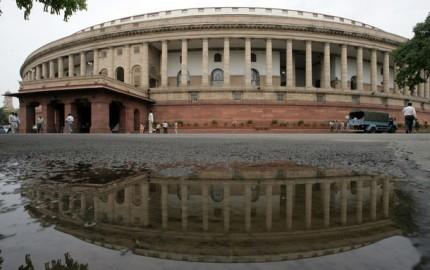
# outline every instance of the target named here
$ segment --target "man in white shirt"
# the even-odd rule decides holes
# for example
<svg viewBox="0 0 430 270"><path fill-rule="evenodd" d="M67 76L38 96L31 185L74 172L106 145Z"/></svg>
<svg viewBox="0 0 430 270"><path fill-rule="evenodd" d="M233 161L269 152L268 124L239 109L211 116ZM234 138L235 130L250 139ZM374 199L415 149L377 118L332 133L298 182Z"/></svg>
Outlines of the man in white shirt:
<svg viewBox="0 0 430 270"><path fill-rule="evenodd" d="M65 120L68 132L68 133L72 133L72 129L74 120L74 116L73 118L72 114L69 113Z"/></svg>
<svg viewBox="0 0 430 270"><path fill-rule="evenodd" d="M408 102L407 106L403 108L402 112L403 112L405 119L405 125L406 133L412 133L413 125L415 119L416 121L416 112L414 107L413 107L411 102Z"/></svg>
<svg viewBox="0 0 430 270"><path fill-rule="evenodd" d="M153 133L153 128L154 116L152 111L150 111L148 115L148 131L149 133Z"/></svg>

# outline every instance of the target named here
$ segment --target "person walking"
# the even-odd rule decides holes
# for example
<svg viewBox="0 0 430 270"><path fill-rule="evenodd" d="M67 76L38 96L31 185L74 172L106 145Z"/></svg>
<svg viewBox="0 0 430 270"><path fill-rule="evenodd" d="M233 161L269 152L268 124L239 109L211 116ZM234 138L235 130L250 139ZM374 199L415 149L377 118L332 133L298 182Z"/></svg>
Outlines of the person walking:
<svg viewBox="0 0 430 270"><path fill-rule="evenodd" d="M403 108L403 110L402 111L405 118L405 127L406 133L412 133L414 121L415 121L417 117L416 112L414 107L413 107L411 102L408 102L407 106Z"/></svg>
<svg viewBox="0 0 430 270"><path fill-rule="evenodd" d="M178 122L175 121L174 124L174 133L177 134L178 134Z"/></svg>
<svg viewBox="0 0 430 270"><path fill-rule="evenodd" d="M149 133L153 133L153 126L154 120L154 116L152 111L150 111L148 115L148 131Z"/></svg>
<svg viewBox="0 0 430 270"><path fill-rule="evenodd" d="M39 115L36 121L37 131L37 133L42 133L43 126L44 120L44 118L43 117Z"/></svg>
<svg viewBox="0 0 430 270"><path fill-rule="evenodd" d="M68 133L72 133L73 131L73 126L74 118L71 113L69 113L65 120L67 128Z"/></svg>
<svg viewBox="0 0 430 270"><path fill-rule="evenodd" d="M166 134L168 133L168 125L167 121L165 121L162 123L163 133Z"/></svg>
<svg viewBox="0 0 430 270"><path fill-rule="evenodd" d="M16 133L17 126L16 122L16 118L14 113L11 113L8 118L8 121L10 126L11 132L12 134Z"/></svg>

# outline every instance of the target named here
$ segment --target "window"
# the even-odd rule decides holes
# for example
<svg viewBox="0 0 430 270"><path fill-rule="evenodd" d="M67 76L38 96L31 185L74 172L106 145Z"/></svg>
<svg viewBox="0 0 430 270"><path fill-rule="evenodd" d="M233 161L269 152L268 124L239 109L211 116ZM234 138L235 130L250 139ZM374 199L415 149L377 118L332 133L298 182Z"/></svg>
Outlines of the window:
<svg viewBox="0 0 430 270"><path fill-rule="evenodd" d="M297 11L298 16L299 15L303 15L303 12L301 11Z"/></svg>
<svg viewBox="0 0 430 270"><path fill-rule="evenodd" d="M141 53L140 52L140 46L134 46L134 48L133 49L135 54Z"/></svg>
<svg viewBox="0 0 430 270"><path fill-rule="evenodd" d="M268 13L271 13L272 11L273 10L268 8L264 10Z"/></svg>
<svg viewBox="0 0 430 270"><path fill-rule="evenodd" d="M326 102L326 98L325 94L317 94L316 99L318 104L319 103L324 103Z"/></svg>
<svg viewBox="0 0 430 270"><path fill-rule="evenodd" d="M215 12L220 12L221 10L221 8L215 8Z"/></svg>
<svg viewBox="0 0 430 270"><path fill-rule="evenodd" d="M199 98L198 93L199 92L190 92L190 101L193 102L197 102Z"/></svg>
<svg viewBox="0 0 430 270"><path fill-rule="evenodd" d="M107 51L105 50L101 51L99 53L99 58L106 58L107 56Z"/></svg>
<svg viewBox="0 0 430 270"><path fill-rule="evenodd" d="M98 73L103 76L108 76L108 72L107 69L103 68L105 69L103 69Z"/></svg>
<svg viewBox="0 0 430 270"><path fill-rule="evenodd" d="M117 67L116 70L115 75L116 73L116 78L119 82L120 81L124 82L124 69L121 67Z"/></svg>
<svg viewBox="0 0 430 270"><path fill-rule="evenodd" d="M385 106L389 105L388 104L388 98L384 97L381 97L381 104Z"/></svg>
<svg viewBox="0 0 430 270"><path fill-rule="evenodd" d="M222 55L220 53L216 53L214 56L214 62L222 62Z"/></svg>
<svg viewBox="0 0 430 270"><path fill-rule="evenodd" d="M358 104L356 105L360 104L360 96L356 95L352 95L352 104Z"/></svg>
<svg viewBox="0 0 430 270"><path fill-rule="evenodd" d="M166 11L165 15L166 14L167 15L171 15L171 11Z"/></svg>
<svg viewBox="0 0 430 270"><path fill-rule="evenodd" d="M351 83L350 88L352 90L356 90L357 88L357 76L352 76L350 80L350 85Z"/></svg>
<svg viewBox="0 0 430 270"><path fill-rule="evenodd" d="M188 10L186 9L184 9L180 12L182 12L182 14L186 14Z"/></svg>
<svg viewBox="0 0 430 270"><path fill-rule="evenodd" d="M237 8L232 8L232 11L235 12L239 11L239 8L235 7Z"/></svg>
<svg viewBox="0 0 430 270"><path fill-rule="evenodd" d="M224 78L223 71L222 69L214 69L211 74L211 82L213 86L219 86L223 85Z"/></svg>
<svg viewBox="0 0 430 270"><path fill-rule="evenodd" d="M279 101L284 101L285 99L285 93L283 92L277 92L276 95L276 100Z"/></svg>
<svg viewBox="0 0 430 270"><path fill-rule="evenodd" d="M120 56L121 56L123 52L122 49L123 48L118 48L117 51L117 55Z"/></svg>
<svg viewBox="0 0 430 270"><path fill-rule="evenodd" d="M255 53L251 53L251 62L257 62L257 57Z"/></svg>
<svg viewBox="0 0 430 270"><path fill-rule="evenodd" d="M200 12L204 12L204 8L200 8L199 7L198 12L202 13Z"/></svg>
<svg viewBox="0 0 430 270"><path fill-rule="evenodd" d="M255 8L249 8L249 12L255 12Z"/></svg>
<svg viewBox="0 0 430 270"><path fill-rule="evenodd" d="M318 14L317 13L313 13L313 17L318 17Z"/></svg>
<svg viewBox="0 0 430 270"><path fill-rule="evenodd" d="M132 68L132 85L134 85L136 87L140 87L141 85L141 67L138 65L137 65Z"/></svg>
<svg viewBox="0 0 430 270"><path fill-rule="evenodd" d="M260 85L260 77L259 72L255 69L251 69L251 85L255 87L259 87Z"/></svg>
<svg viewBox="0 0 430 270"><path fill-rule="evenodd" d="M243 92L239 91L234 91L233 90L232 95L233 100L239 101L243 99L242 98Z"/></svg>

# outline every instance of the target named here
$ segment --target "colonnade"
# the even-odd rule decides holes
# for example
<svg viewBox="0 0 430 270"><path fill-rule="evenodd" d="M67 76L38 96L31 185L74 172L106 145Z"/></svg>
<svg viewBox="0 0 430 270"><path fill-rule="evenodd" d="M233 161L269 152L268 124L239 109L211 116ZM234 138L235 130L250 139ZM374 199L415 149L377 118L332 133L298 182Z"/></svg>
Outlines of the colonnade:
<svg viewBox="0 0 430 270"><path fill-rule="evenodd" d="M139 86L146 90L149 86L149 48L151 44L147 42L139 44L131 44L114 47L98 48L91 51L78 52L47 61L39 64L27 71L24 77L24 81L81 76L89 74L100 74L102 70L106 70L106 75L115 79L115 52L116 48L122 48L124 60L121 64L125 71L123 81L132 85L132 74L130 62L131 58L131 46L140 46L142 51L140 55L141 73L142 82ZM352 47L356 48L356 87L359 92L364 90L363 50L370 50L370 90L374 92L382 92L409 95L410 91L399 89L396 85L390 90L390 52L372 48L358 47L345 44L339 44L324 42L321 69L321 88L328 89L332 87L330 82L335 78L331 78L331 51L333 46L340 46L341 70L340 86L341 90L349 90L348 75L348 49ZM286 89L296 88L295 77L295 66L293 44L297 40L287 39L285 43L286 67ZM305 89L311 89L315 88L313 81L313 45L318 41L305 40ZM168 63L169 43L174 41L161 40L160 69L161 87L168 88ZM251 88L251 65L252 39L247 36L244 40L244 49L245 53L244 64L243 85L247 88ZM187 87L189 39L181 39L181 46L180 87ZM209 38L202 38L202 59L201 86L206 87L210 85L208 78L209 74ZM269 88L273 87L272 54L274 41L270 38L265 39L266 47L266 77L263 87ZM231 82L230 65L230 38L226 37L223 41L223 57L224 87L229 87ZM411 95L430 99L430 84L428 79L427 82L420 84L415 91L411 91ZM378 53L383 53L382 71L383 75L382 88L378 88ZM100 66L99 59L100 54L108 58L107 65ZM79 54L79 69L75 68L75 59ZM65 70L64 66L66 60L68 66ZM393 67L394 73L397 68Z"/></svg>

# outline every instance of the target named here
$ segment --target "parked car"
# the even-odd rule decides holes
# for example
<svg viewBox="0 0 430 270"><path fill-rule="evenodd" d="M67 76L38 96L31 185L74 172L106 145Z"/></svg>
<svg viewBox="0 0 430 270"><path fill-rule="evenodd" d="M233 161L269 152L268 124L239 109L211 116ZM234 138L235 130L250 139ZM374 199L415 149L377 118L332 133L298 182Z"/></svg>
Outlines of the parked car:
<svg viewBox="0 0 430 270"><path fill-rule="evenodd" d="M382 112L363 111L354 111L350 112L348 124L349 128L356 131L360 131L368 133L385 132L391 133L395 133L397 129L397 126L392 117L388 113Z"/></svg>

